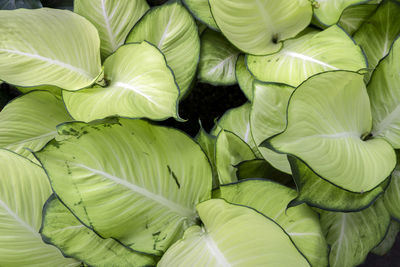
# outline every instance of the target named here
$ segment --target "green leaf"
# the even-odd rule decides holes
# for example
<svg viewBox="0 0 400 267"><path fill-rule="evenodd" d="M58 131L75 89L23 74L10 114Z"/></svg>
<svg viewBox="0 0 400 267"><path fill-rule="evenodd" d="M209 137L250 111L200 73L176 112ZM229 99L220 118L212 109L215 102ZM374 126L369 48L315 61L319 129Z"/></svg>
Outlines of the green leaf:
<svg viewBox="0 0 400 267"><path fill-rule="evenodd" d="M247 66L250 72L254 75L256 79L267 82L274 82L287 84L293 86L298 86L305 80L315 74L333 70L342 70L357 71L367 67L366 59L360 47L339 27L335 25L321 32L314 30L297 38L285 41L281 50L277 53L271 55L261 56L253 56L249 55L247 58Z"/></svg>
<svg viewBox="0 0 400 267"><path fill-rule="evenodd" d="M249 146L239 137L233 133L225 130L221 130L217 138L215 148L215 155L216 169L218 174L219 180L219 184L226 184L231 183L237 181L236 170L235 166L243 161L252 160L256 158L253 152Z"/></svg>
<svg viewBox="0 0 400 267"><path fill-rule="evenodd" d="M62 138L52 141L41 151L36 154L49 176L54 191L60 199L82 222L104 238L115 238L136 251L160 255L174 242L179 239L185 229L196 222L195 205L200 202L209 199L211 194L212 175L210 166L206 156L197 144L186 135L176 130L154 125L142 120L112 118L87 124L78 122L65 124L57 127Z"/></svg>
<svg viewBox="0 0 400 267"><path fill-rule="evenodd" d="M261 158L260 152L259 152L255 143L252 137L250 127L250 120L249 122L250 117L251 103L248 102L236 108L233 108L225 112L223 116L219 119L211 131L211 135L217 136L222 129L229 131L233 133L239 137L246 143L250 146L256 156Z"/></svg>
<svg viewBox="0 0 400 267"><path fill-rule="evenodd" d="M366 192L372 190L380 184L390 175L396 164L396 158L393 148L384 139L369 139L365 140L371 130L372 122L369 98L363 80L363 76L354 72L340 71L334 71L316 75L310 78L294 91L290 99L287 112L287 126L285 131L265 141L265 145L281 153L290 154L300 159L310 167L317 174L335 185L352 192Z"/></svg>
<svg viewBox="0 0 400 267"><path fill-rule="evenodd" d="M400 71L400 62L399 58L400 54L400 37L394 43L388 56L381 61L374 72L370 82L367 88L371 103L371 108L373 119L373 125L372 134L374 137L383 138L389 142L396 149L400 148L400 120L399 116L400 112L400 103L399 99L400 95L400 77L398 74Z"/></svg>
<svg viewBox="0 0 400 267"><path fill-rule="evenodd" d="M218 188L219 185L218 176L215 164L215 152L216 136L207 133L202 126L201 126L198 134L196 135L195 140L200 146L207 156L209 160L212 169L213 179L212 178L213 183L212 188Z"/></svg>
<svg viewBox="0 0 400 267"><path fill-rule="evenodd" d="M236 62L239 55L239 50L235 47L219 32L214 31L210 29L206 29L201 36L201 53L199 67L198 78L200 82L208 83L216 86L221 85L232 85L236 83L235 68Z"/></svg>
<svg viewBox="0 0 400 267"><path fill-rule="evenodd" d="M39 150L49 141L57 135L56 126L63 122L71 120L61 100L52 95L48 92L42 91L34 91L17 98L10 102L0 113L0 148L5 148L13 151L33 161L34 157L29 150L35 151Z"/></svg>
<svg viewBox="0 0 400 267"><path fill-rule="evenodd" d="M185 5L191 12L195 18L199 20L210 28L214 30L218 30L218 27L211 13L210 6L208 0L184 0L182 1Z"/></svg>
<svg viewBox="0 0 400 267"><path fill-rule="evenodd" d="M253 139L256 144L260 145L264 140L281 132L285 129L286 123L286 111L289 99L294 89L293 87L282 84L265 83L255 80L253 94L253 102L250 115L250 126ZM291 172L289 164L285 155L282 155L262 146L257 146L264 159L268 161L272 166L283 172L290 174Z"/></svg>
<svg viewBox="0 0 400 267"><path fill-rule="evenodd" d="M99 48L99 39L96 28L85 19L69 11L44 8L33 10L21 9L10 11L0 11L1 20L0 29L0 34L3 40L0 44L0 79L14 85L23 86L53 85L68 90L75 90L89 86L95 82L101 71Z"/></svg>
<svg viewBox="0 0 400 267"><path fill-rule="evenodd" d="M397 236L400 231L400 224L396 221L392 220L390 224L389 228L385 236L385 237L378 246L374 248L371 252L377 255L383 256L389 252L393 246L396 240Z"/></svg>
<svg viewBox="0 0 400 267"><path fill-rule="evenodd" d="M236 183L221 186L221 197L231 203L246 206L253 208L267 217L272 219L285 230L299 250L308 260L312 266L327 266L328 262L328 248L319 223L319 218L317 214L305 204L292 208L286 209L291 200L296 197L296 191L276 183L272 181L260 179L250 179L248 180L242 180Z"/></svg>
<svg viewBox="0 0 400 267"><path fill-rule="evenodd" d="M141 20L137 23L128 36L125 42L139 42L146 40L158 47L165 56L167 62L174 74L181 93L181 99L186 95L195 76L200 54L200 41L197 26L195 21L188 11L177 1L171 1L169 3L153 8L146 13Z"/></svg>
<svg viewBox="0 0 400 267"><path fill-rule="evenodd" d="M281 41L294 37L306 27L310 23L312 15L312 10L310 1L306 0L291 1L271 0L249 0L244 2L241 0L209 0L213 16L217 24L222 32L231 43L246 53L258 55L263 55L277 52L282 46Z"/></svg>
<svg viewBox="0 0 400 267"><path fill-rule="evenodd" d="M269 179L279 183L290 187L295 186L292 176L285 173L279 171L266 161L262 159L256 159L254 160L244 161L235 166L237 169L236 177L237 176L239 180L253 178L260 178Z"/></svg>
<svg viewBox="0 0 400 267"><path fill-rule="evenodd" d="M253 75L249 72L245 63L245 56L246 55L242 54L237 59L235 71L236 79L240 87L240 88L250 102L253 100L253 82L255 79Z"/></svg>
<svg viewBox="0 0 400 267"><path fill-rule="evenodd" d="M392 217L393 217L400 221L400 164L399 160L400 156L400 152L397 152L397 156L398 162L395 169L392 173L391 178L391 180L387 189L384 194L383 198L385 205L386 208Z"/></svg>
<svg viewBox="0 0 400 267"><path fill-rule="evenodd" d="M78 120L89 121L115 115L126 117L144 117L156 120L161 120L170 117L179 118L177 111L177 102L179 95L179 91L175 82L173 74L167 65L164 57L160 51L152 45L146 42L138 44L128 44L121 47L111 56L107 58L104 64L104 71L108 84L106 87L94 86L96 87L81 90L74 92L63 91L63 99L68 110L72 117Z"/></svg>
<svg viewBox="0 0 400 267"><path fill-rule="evenodd" d="M331 25L336 24L339 20L343 11L348 7L354 5L360 4L366 2L365 0L314 0L315 4L314 5L314 15L321 24L327 25Z"/></svg>
<svg viewBox="0 0 400 267"><path fill-rule="evenodd" d="M120 47L124 42L129 32L135 24L144 14L149 8L148 3L144 0L121 0L117 1L97 0L92 1L82 0L74 0L74 12L88 19L98 30L101 42L100 48L102 59L106 58Z"/></svg>
<svg viewBox="0 0 400 267"><path fill-rule="evenodd" d="M391 46L394 41L400 33L400 22L398 14L400 13L400 2L388 0L383 2L369 18L359 29L354 35L355 40L363 49L367 57L370 71L365 78L367 82L370 78L372 73L380 60L388 54Z"/></svg>
<svg viewBox="0 0 400 267"><path fill-rule="evenodd" d="M321 212L321 225L326 237L326 239L331 248L329 258L329 265L332 267L350 267L359 265L364 261L369 251L381 242L385 235L390 223L390 217L388 213L385 209L381 201L377 201L374 205L362 211L349 213L333 212Z"/></svg>
<svg viewBox="0 0 400 267"><path fill-rule="evenodd" d="M358 211L368 207L381 195L388 184L388 181L384 181L381 185L370 191L365 193L358 193L350 192L338 187L315 174L306 164L295 158L289 156L288 158L291 165L293 175L298 191L298 196L290 202L290 206L295 206L303 203L307 203L310 206L319 208L325 210L333 211L350 212Z"/></svg>
<svg viewBox="0 0 400 267"><path fill-rule="evenodd" d="M41 8L43 7L40 0L0 0L0 10L11 10L19 8L23 8L32 9Z"/></svg>
<svg viewBox="0 0 400 267"><path fill-rule="evenodd" d="M156 264L154 259L147 255L137 253L125 247L114 239L103 239L96 234L91 230L80 223L78 219L53 195L48 200L43 208L44 214L42 226L40 232L45 242L53 245L60 249L64 254L82 261L86 264L92 266L147 266Z"/></svg>
<svg viewBox="0 0 400 267"><path fill-rule="evenodd" d="M59 250L54 247L45 244L42 240L39 231L42 219L42 207L51 193L51 189L44 171L40 167L28 160L8 150L0 149L0 241L0 266L79 266L78 262L72 259L65 259Z"/></svg>
<svg viewBox="0 0 400 267"><path fill-rule="evenodd" d="M309 266L308 262L298 251L287 234L272 220L264 216L249 208L226 203L224 200L214 199L198 204L197 209L204 226L193 226L186 231L184 237L172 246L157 265L161 267L168 266L207 266L211 267L228 266L267 266L272 264L275 266Z"/></svg>
<svg viewBox="0 0 400 267"><path fill-rule="evenodd" d="M349 35L353 35L359 28L374 12L377 9L378 5L376 4L372 4L368 3L366 4L356 5L347 7L343 12L338 23L338 25L344 29Z"/></svg>

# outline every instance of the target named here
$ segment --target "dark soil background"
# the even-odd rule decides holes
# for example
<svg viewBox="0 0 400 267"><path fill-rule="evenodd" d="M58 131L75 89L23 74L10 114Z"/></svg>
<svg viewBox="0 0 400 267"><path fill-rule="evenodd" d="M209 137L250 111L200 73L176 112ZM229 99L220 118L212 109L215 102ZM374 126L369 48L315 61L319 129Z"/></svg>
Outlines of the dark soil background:
<svg viewBox="0 0 400 267"><path fill-rule="evenodd" d="M204 127L208 132L214 125L215 120L222 116L226 110L239 106L245 103L246 99L238 86L214 86L202 83L196 83L192 90L183 101L179 104L179 113L182 118L188 120L185 122L178 122L172 118L160 123L160 124L169 126L180 129L194 137L198 132L200 127L199 119ZM389 253L383 256L378 256L370 253L364 263L358 267L400 267L400 234L399 234L393 247ZM18 90L5 84L0 84L0 110L11 100L21 94ZM43 5L49 7L72 9L72 0L42 0ZM158 5L167 1L165 0L148 0L150 5Z"/></svg>

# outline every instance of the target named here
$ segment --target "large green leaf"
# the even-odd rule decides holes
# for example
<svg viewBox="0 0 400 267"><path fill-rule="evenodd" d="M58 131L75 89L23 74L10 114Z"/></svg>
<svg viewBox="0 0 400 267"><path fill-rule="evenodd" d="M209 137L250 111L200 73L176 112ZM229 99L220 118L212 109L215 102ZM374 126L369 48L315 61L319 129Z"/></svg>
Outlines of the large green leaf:
<svg viewBox="0 0 400 267"><path fill-rule="evenodd" d="M222 32L231 43L243 51L250 54L262 55L277 52L282 46L282 41L295 36L301 31L310 23L312 15L312 10L310 1L306 0L291 1L271 0L250 0L246 1L238 0L209 0L213 16L217 24Z"/></svg>
<svg viewBox="0 0 400 267"><path fill-rule="evenodd" d="M399 160L400 158L400 154L398 151L397 154L398 163L396 167L391 176L391 180L389 185L386 191L385 191L383 199L385 204L386 209L388 210L392 217L393 217L400 221L400 164Z"/></svg>
<svg viewBox="0 0 400 267"><path fill-rule="evenodd" d="M354 72L340 71L334 71L316 75L310 78L294 91L290 99L287 112L287 126L284 132L266 140L265 145L279 152L293 155L305 162L310 168L320 176L332 183L347 190L354 192L367 192L376 187L388 177L396 165L396 157L393 149L389 143L382 139L370 139L366 138L371 130L372 122L369 98L363 80L363 76Z"/></svg>
<svg viewBox="0 0 400 267"><path fill-rule="evenodd" d="M309 264L296 248L289 237L275 222L251 209L245 207L229 204L223 200L215 199L198 204L197 209L204 226L193 226L186 231L184 237L172 246L162 258L158 265L159 267L170 266L202 266L206 267L251 266L309 266Z"/></svg>
<svg viewBox="0 0 400 267"><path fill-rule="evenodd" d="M74 92L63 91L63 99L68 110L72 117L77 120L88 121L99 119L109 116L116 115L127 117L144 117L156 120L160 120L170 117L179 118L177 111L177 102L179 95L179 91L175 82L173 74L167 65L164 57L160 51L152 45L146 42L138 44L128 44L121 47L111 56L104 62L104 69L105 77L108 81L108 85L104 87L96 86L92 88L85 89Z"/></svg>
<svg viewBox="0 0 400 267"><path fill-rule="evenodd" d="M29 150L36 151L40 149L49 141L57 135L56 126L63 122L72 120L68 114L61 100L52 95L48 92L42 91L35 91L15 99L7 105L4 108L0 113L0 147L11 150L31 160L35 159Z"/></svg>
<svg viewBox="0 0 400 267"><path fill-rule="evenodd" d="M354 38L357 43L362 46L368 60L370 71L365 80L368 81L372 72L380 60L387 55L393 42L400 33L400 21L399 17L400 9L400 3L393 0L389 0L383 2L374 13L359 29L354 35Z"/></svg>
<svg viewBox="0 0 400 267"><path fill-rule="evenodd" d="M0 265L13 267L24 266L79 266L78 262L72 259L68 259L64 258L60 251L54 247L45 244L42 240L39 231L42 219L42 207L51 193L51 189L43 169L24 158L8 150L0 149L0 256Z"/></svg>
<svg viewBox="0 0 400 267"><path fill-rule="evenodd" d="M367 4L356 5L347 7L343 12L338 23L338 25L342 27L348 34L353 35L354 31L355 33L359 28L371 15L377 9L378 5L376 4L371 4L367 3Z"/></svg>
<svg viewBox="0 0 400 267"><path fill-rule="evenodd" d="M266 216L273 219L276 223L280 225L291 238L297 247L313 266L328 266L328 248L320 226L318 215L305 204L292 208L286 209L291 200L296 197L296 191L271 181L260 179L250 179L248 180L242 180L236 183L221 186L221 197L229 202L250 207L255 209Z"/></svg>
<svg viewBox="0 0 400 267"><path fill-rule="evenodd" d="M326 239L331 248L329 258L329 263L331 267L352 267L361 264L365 259L369 251L381 242L385 235L390 223L390 217L381 201L377 201L374 205L362 211L349 213L333 212L321 212L321 225L326 237Z"/></svg>
<svg viewBox="0 0 400 267"><path fill-rule="evenodd" d="M373 119L373 124L372 135L376 137L380 137L390 142L393 147L397 149L400 148L400 117L400 76L398 75L400 71L400 37L394 43L388 56L380 62L373 75L367 88L371 103L371 108Z"/></svg>
<svg viewBox="0 0 400 267"><path fill-rule="evenodd" d="M249 55L247 58L247 66L256 79L267 82L273 82L284 83L293 86L298 86L309 77L315 74L332 70L344 70L357 71L367 67L366 59L360 47L356 45L352 39L339 27L335 25L321 32L314 30L297 38L285 41L281 50L277 53L265 56L253 56Z"/></svg>
<svg viewBox="0 0 400 267"><path fill-rule="evenodd" d="M252 160L256 158L256 157L250 147L239 137L233 133L225 130L221 130L217 138L215 148L215 156L216 168L220 184L226 184L231 183L237 181L236 171L238 170L234 167L238 164L243 161Z"/></svg>
<svg viewBox="0 0 400 267"><path fill-rule="evenodd" d="M52 195L46 203L44 207L44 216L42 225L40 232L44 241L57 247L66 255L78 259L91 266L147 266L156 264L154 259L150 256L134 252L113 239L103 239L96 234L91 230L81 224L77 218L53 195Z"/></svg>
<svg viewBox="0 0 400 267"><path fill-rule="evenodd" d="M160 255L175 241L179 238L185 229L196 222L195 204L210 198L212 173L206 156L197 144L186 135L176 130L154 125L142 120L135 120L114 118L87 124L78 122L65 124L57 127L62 139L51 141L42 151L35 153L48 173L53 189L62 202L87 226L93 229L104 238L113 237L137 251Z"/></svg>
<svg viewBox="0 0 400 267"><path fill-rule="evenodd" d="M250 123L250 119L251 103L247 102L244 104L236 108L233 108L225 112L223 116L219 119L211 131L211 134L217 136L222 129L226 130L231 132L238 136L246 143L250 146L254 153L257 157L261 157L260 153L257 148L256 144L253 139L251 134Z"/></svg>
<svg viewBox="0 0 400 267"><path fill-rule="evenodd" d="M99 39L96 28L85 19L69 11L44 8L33 10L21 9L10 11L0 11L1 22L0 29L2 40L0 44L0 79L12 84L23 86L54 85L67 90L75 90L86 87L95 82L101 71L99 48Z"/></svg>
<svg viewBox="0 0 400 267"><path fill-rule="evenodd" d="M102 58L104 59L119 48L124 42L129 32L135 24L149 8L148 3L144 0L121 0L117 1L109 0L94 0L89 1L85 0L74 0L74 12L88 19L98 30L101 42L100 49Z"/></svg>
<svg viewBox="0 0 400 267"><path fill-rule="evenodd" d="M326 210L347 212L352 211L358 211L366 208L372 204L383 192L388 185L388 181L383 182L381 185L370 191L365 193L358 193L350 192L338 187L323 179L317 175L301 161L293 157L288 157L291 166L292 172L298 191L298 196L290 202L290 206L295 206L306 202L310 206L311 206Z"/></svg>
<svg viewBox="0 0 400 267"><path fill-rule="evenodd" d="M146 40L159 48L165 56L168 64L171 68L173 72L181 92L181 99L187 93L194 78L199 60L200 50L200 43L197 26L195 21L190 14L179 2L175 0L161 6L152 8L134 27L126 39L126 43L133 42L138 42Z"/></svg>
<svg viewBox="0 0 400 267"><path fill-rule="evenodd" d="M319 22L325 25L331 25L336 24L339 20L342 13L346 8L352 5L360 4L366 2L365 0L315 0L314 7L314 14Z"/></svg>
<svg viewBox="0 0 400 267"><path fill-rule="evenodd" d="M390 224L389 228L385 236L385 237L378 246L374 248L371 252L378 255L382 256L389 252L393 246L396 240L397 236L400 231L400 223L396 221L392 220Z"/></svg>
<svg viewBox="0 0 400 267"><path fill-rule="evenodd" d="M183 0L183 2L197 19L204 23L209 27L215 30L218 30L218 27L211 13L210 6L208 0Z"/></svg>
<svg viewBox="0 0 400 267"><path fill-rule="evenodd" d="M235 71L236 79L240 87L240 88L250 102L253 100L253 82L255 79L253 75L249 72L245 63L245 56L246 55L242 54L238 57L236 64Z"/></svg>
<svg viewBox="0 0 400 267"><path fill-rule="evenodd" d="M255 143L259 145L266 139L283 131L286 125L286 111L289 99L294 89L293 87L287 85L281 84L263 83L256 80L255 79L253 93L253 102L250 115L250 123L251 133ZM279 154L267 148L258 145L258 149L264 158L266 160L273 166L281 171L291 174L291 172L289 164L285 155Z"/></svg>
<svg viewBox="0 0 400 267"><path fill-rule="evenodd" d="M235 68L237 59L239 55L239 50L230 43L221 33L208 29L206 29L201 36L201 52L198 76L199 81L216 85L231 85L236 83Z"/></svg>

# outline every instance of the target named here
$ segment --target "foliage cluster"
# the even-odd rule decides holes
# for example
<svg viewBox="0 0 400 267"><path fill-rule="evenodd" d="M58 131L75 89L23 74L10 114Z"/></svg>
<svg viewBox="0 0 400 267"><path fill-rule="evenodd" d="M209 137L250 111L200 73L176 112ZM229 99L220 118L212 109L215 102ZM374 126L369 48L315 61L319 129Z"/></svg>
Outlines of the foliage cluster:
<svg viewBox="0 0 400 267"><path fill-rule="evenodd" d="M145 0L75 0L73 10L44 8L40 1L3 1L0 13L0 81L18 88L24 94L7 104L0 114L0 266L356 266L363 262L370 251L381 255L389 251L400 228L400 94L400 3L396 0L373 1L317 0L172 0L151 9ZM171 118L184 122L185 114L178 114L178 106L197 81L217 85L238 84L248 99L247 103L224 114L209 133L202 128L195 139L174 128L161 126L159 122ZM69 8L62 0L59 8Z"/></svg>

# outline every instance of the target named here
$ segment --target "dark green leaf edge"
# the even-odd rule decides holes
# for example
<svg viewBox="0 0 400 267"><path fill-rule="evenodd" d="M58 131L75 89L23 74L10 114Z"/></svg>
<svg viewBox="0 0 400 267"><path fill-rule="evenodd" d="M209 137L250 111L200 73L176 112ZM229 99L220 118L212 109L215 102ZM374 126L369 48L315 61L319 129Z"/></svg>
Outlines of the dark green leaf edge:
<svg viewBox="0 0 400 267"><path fill-rule="evenodd" d="M327 73L336 72L347 72L362 75L363 73L353 71L343 70L334 70L332 71L328 71L316 74L311 76L306 80L301 83L292 93L289 99L288 105L286 109L286 125L285 129L281 132L270 137L263 141L259 146L265 147L271 150L280 154L284 154L295 157L301 161L311 170L318 176L324 180L341 189L347 191L351 193L356 193L361 194L369 192L380 186L381 185L378 185L371 189L362 193L360 192L354 192L350 190L341 187L333 183L324 177L314 171L307 162L303 161L300 157L294 154L284 152L279 150L272 146L272 144L270 143L273 138L283 133L287 130L288 124L288 109L293 96L302 85L308 81L308 80L320 75ZM390 176L394 169L395 168L393 168L387 176ZM391 146L386 140L382 139L386 142ZM371 128L372 130L372 126L371 124Z"/></svg>
<svg viewBox="0 0 400 267"><path fill-rule="evenodd" d="M192 137L184 131L170 127L158 125L154 122L146 119L132 118L126 118L114 116L92 121L87 123L85 122L79 121L65 122L57 125L57 130L59 130L58 128L66 125L70 125L79 124L86 127L93 127L99 126L119 124L120 126L119 120L120 118L124 119L133 120L140 120L145 121L151 125L161 127L166 129L178 131L181 134L192 140L200 150L203 154L204 158L209 162L207 155L196 141L194 141ZM47 177L52 191L55 196L70 212L79 222L87 228L91 230L102 239L105 239L94 229L92 225L88 225L83 222L65 203L62 199L55 191L52 184L48 171L44 168L42 163L36 154L40 152L48 146L53 146L58 147L60 142L54 138L47 143L43 148L36 152L32 152L37 161L40 163ZM117 239L110 237L123 246L131 251L141 254L150 256L157 257L157 255L135 250L130 247L123 244ZM210 195L210 200L212 196L213 189L211 190ZM212 183L212 178L210 178L210 183ZM210 173L211 171L211 165L210 167ZM62 135L62 133L58 133Z"/></svg>
<svg viewBox="0 0 400 267"><path fill-rule="evenodd" d="M181 0L169 0L169 1L161 5L155 6L153 6L145 12L142 16L135 24L129 32L126 37L124 41L124 45L136 43L141 43L139 42L127 42L128 37L130 36L133 31L134 28L149 14L153 12L153 10L161 9L166 6L171 5L176 3L180 5L187 10L183 4L182 5ZM179 91L178 102L183 99L187 97L191 90L191 84L197 79L195 74L192 79L190 84L189 85L185 94L181 95L181 89L177 83L176 78L174 72L170 66L169 66L165 56L163 52L154 44L146 40L143 40L146 42L152 45L159 50L164 57L167 66L170 70L171 71L175 81L175 83ZM198 67L200 59L200 52L196 62L196 69L197 71ZM198 33L199 31L197 23L194 23ZM182 119L177 121L180 121L185 122L186 120L179 118ZM200 35L199 37L199 48L200 46ZM177 112L178 110L178 104L177 106ZM191 14L189 11L187 13ZM113 54L109 55L110 56Z"/></svg>
<svg viewBox="0 0 400 267"><path fill-rule="evenodd" d="M327 211L336 212L358 212L370 207L383 195L390 183L391 177L390 175L388 178L376 187L367 192L362 193L354 192L349 191L339 187L322 178L325 181L341 190L346 191L346 193L354 195L359 195L364 194L370 192L379 187L382 187L382 192L378 193L367 205L363 205L353 209L337 209L315 204L312 202L305 200L297 200L298 196L289 203L287 208L295 207L304 203L312 207ZM288 155L287 157L292 171L293 179L295 183L297 188L298 194L302 191L300 180L300 176L295 159L296 159L302 162L312 171L312 169L306 164L301 160L295 157ZM318 174L317 176L321 178Z"/></svg>
<svg viewBox="0 0 400 267"><path fill-rule="evenodd" d="M176 81L176 79L174 73L167 63L166 60L165 55L153 44L145 40L146 41L140 42L134 42L125 44L120 47L125 46L140 44L144 42L145 42L154 47L160 52L164 59L164 61L166 66L172 74L176 88L178 91L178 97L176 101L176 109L175 113L177 117L178 118L173 118L179 122L186 122L187 120L181 118L179 114L180 89ZM66 90L62 89L61 97L64 104L64 106L67 112L71 118L75 119L71 114L68 109L65 103L64 96L65 91L69 90ZM148 118L144 116L140 117L135 117L117 116L121 118L134 119L148 119ZM163 121L169 118L171 116L167 116L159 119L151 119L154 121ZM77 90L73 91L68 91L71 92L72 93L87 89L91 89L91 87L86 87L88 88L84 88ZM101 118L94 120L96 121L100 119L105 119L109 117L112 117L112 115L107 117ZM111 56L119 50L117 50L112 53L108 56ZM107 85L103 87L107 88ZM105 62L106 62L108 58L104 61Z"/></svg>

